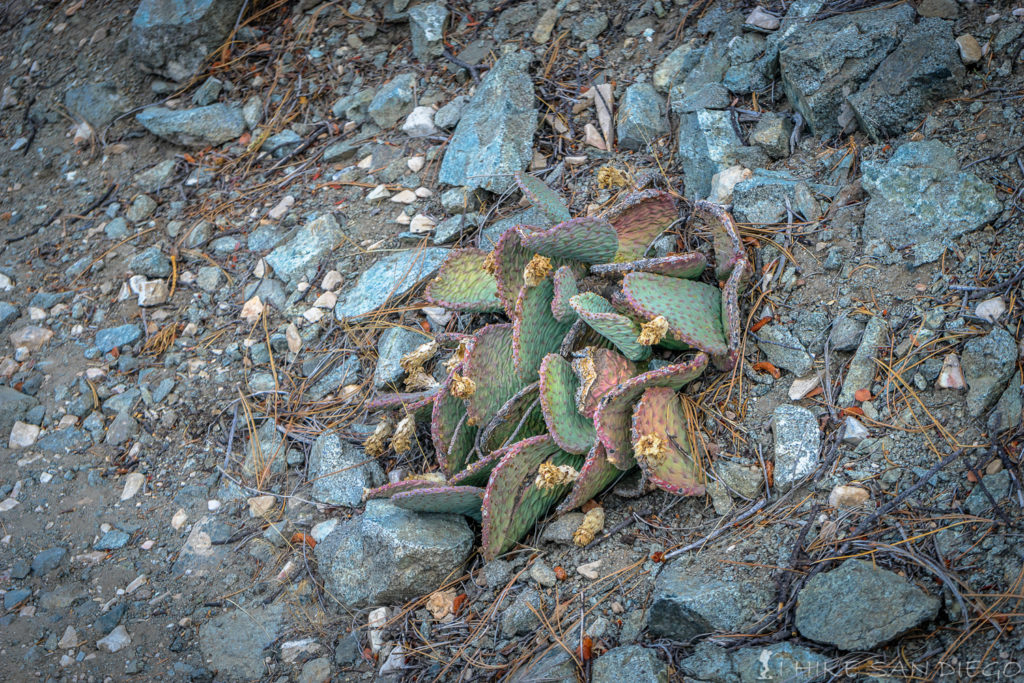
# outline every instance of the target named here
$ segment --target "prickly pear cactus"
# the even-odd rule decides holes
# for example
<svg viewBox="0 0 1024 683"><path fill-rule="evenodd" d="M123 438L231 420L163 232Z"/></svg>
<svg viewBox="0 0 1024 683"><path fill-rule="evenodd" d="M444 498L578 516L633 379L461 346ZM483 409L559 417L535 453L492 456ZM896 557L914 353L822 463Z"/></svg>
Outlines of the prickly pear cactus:
<svg viewBox="0 0 1024 683"><path fill-rule="evenodd" d="M439 471L366 492L368 498L391 498L396 505L415 511L460 513L481 521L484 557L490 560L510 549L556 504L560 513L572 510L599 494L625 472L638 466L645 481L677 495L701 495L704 491L700 464L690 445L694 426L688 424L677 392L701 376L711 360L718 369L730 370L738 360L740 341L739 294L751 272L734 221L721 206L697 201L692 212L706 219L714 232L715 266L713 282L701 281L709 261L703 253L689 253L646 259L649 246L681 217L672 194L652 188L633 193L603 216L574 217L558 195L533 176L515 174L521 193L556 224L546 229L519 225L505 231L490 254L473 248L454 251L424 294L429 303L463 313L505 313L509 322L483 325L470 335L438 336L439 345L459 343L447 365L448 377L434 392L375 400L372 405L422 416L431 406L430 431Z"/></svg>

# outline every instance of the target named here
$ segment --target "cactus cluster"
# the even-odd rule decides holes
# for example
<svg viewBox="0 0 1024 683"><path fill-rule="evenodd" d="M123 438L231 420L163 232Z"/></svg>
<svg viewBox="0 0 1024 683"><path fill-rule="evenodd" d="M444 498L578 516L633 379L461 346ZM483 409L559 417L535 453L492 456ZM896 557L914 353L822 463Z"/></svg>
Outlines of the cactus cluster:
<svg viewBox="0 0 1024 683"><path fill-rule="evenodd" d="M454 251L425 291L426 301L453 311L486 314L509 321L483 325L473 335L440 334L439 345L458 345L447 365L447 379L432 391L377 401L375 407L401 407L407 416L428 416L439 471L368 491L367 498L390 498L397 506L418 511L462 513L482 522L483 554L488 561L512 547L558 502L558 512L573 510L598 494L626 471L639 465L646 482L678 495L701 495L704 491L678 390L701 375L711 360L719 369L730 369L738 359L740 335L738 295L751 270L731 217L719 206L698 201L693 208L713 229L718 287L698 280L708 264L704 254L690 253L644 258L655 239L680 218L671 194L657 189L638 189L604 216L573 217L558 195L535 177L517 173L516 180L523 194L556 224L547 230L521 225L506 230L490 254L474 248ZM653 348L696 352L679 362L652 361Z"/></svg>

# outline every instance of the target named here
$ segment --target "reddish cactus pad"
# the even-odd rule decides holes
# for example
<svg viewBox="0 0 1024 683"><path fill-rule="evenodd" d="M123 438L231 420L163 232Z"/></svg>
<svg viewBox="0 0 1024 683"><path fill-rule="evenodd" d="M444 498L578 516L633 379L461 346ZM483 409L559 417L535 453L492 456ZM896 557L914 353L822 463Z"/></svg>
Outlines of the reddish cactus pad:
<svg viewBox="0 0 1024 683"><path fill-rule="evenodd" d="M483 267L488 253L478 249L461 249L452 252L442 265L436 278L428 283L423 297L430 303L451 310L474 312L496 312L501 310L496 277Z"/></svg>
<svg viewBox="0 0 1024 683"><path fill-rule="evenodd" d="M699 467L692 453L687 432L687 424L679 397L673 388L647 388L634 407L631 428L631 440L635 458L651 483L668 492L683 495L702 495L705 489L699 478Z"/></svg>
<svg viewBox="0 0 1024 683"><path fill-rule="evenodd" d="M606 216L618 235L619 247L614 259L615 262L627 262L643 258L647 249L660 234L679 218L674 198L666 192L651 189L635 193L629 196Z"/></svg>
<svg viewBox="0 0 1024 683"><path fill-rule="evenodd" d="M520 190L530 203L542 209L554 223L569 220L571 214L559 195L548 187L543 181L522 171L516 171L513 178Z"/></svg>
<svg viewBox="0 0 1024 683"><path fill-rule="evenodd" d="M579 386L575 398L577 410L587 418L593 418L601 398L620 384L637 375L637 367L633 362L613 350L596 347L587 347L582 356L573 359L572 366L579 381Z"/></svg>
<svg viewBox="0 0 1024 683"><path fill-rule="evenodd" d="M705 283L642 272L634 272L626 275L623 280L623 290L627 304L636 315L648 320L660 315L665 317L669 326L669 336L674 340L717 356L724 356L729 350L722 323L722 294L718 289Z"/></svg>
<svg viewBox="0 0 1024 683"><path fill-rule="evenodd" d="M605 263L614 257L618 248L618 235L610 223L602 217L581 217L559 223L546 230L540 231L532 231L523 225L518 227L524 247L548 257L577 260L586 263Z"/></svg>

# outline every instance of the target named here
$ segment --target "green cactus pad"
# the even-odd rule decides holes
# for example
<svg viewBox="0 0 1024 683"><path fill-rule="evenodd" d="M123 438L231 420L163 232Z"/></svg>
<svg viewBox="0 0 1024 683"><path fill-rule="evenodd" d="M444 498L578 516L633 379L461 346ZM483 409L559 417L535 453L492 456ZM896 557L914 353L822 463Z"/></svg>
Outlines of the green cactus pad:
<svg viewBox="0 0 1024 683"><path fill-rule="evenodd" d="M514 366L512 348L512 326L508 324L486 325L476 333L474 343L467 351L464 363L464 375L473 381L476 386L475 392L465 400L471 424L481 427L486 426L508 400L527 383L518 380Z"/></svg>
<svg viewBox="0 0 1024 683"><path fill-rule="evenodd" d="M495 312L503 310L498 295L498 289L496 277L485 270L483 266L488 253L479 249L468 248L453 251L442 265L436 278L427 284L424 297L430 303L451 310L474 312Z"/></svg>
<svg viewBox="0 0 1024 683"><path fill-rule="evenodd" d="M716 356L724 356L729 350L722 324L722 294L720 290L705 283L642 272L632 272L623 277L622 289L626 303L637 316L648 320L660 315L666 318L669 328L669 337L673 340L707 352Z"/></svg>
<svg viewBox="0 0 1024 683"><path fill-rule="evenodd" d="M486 486L491 472L506 452L503 450L497 450L473 462L460 472L452 476L449 480L450 485L455 486L478 486L482 487Z"/></svg>
<svg viewBox="0 0 1024 683"><path fill-rule="evenodd" d="M578 387L575 397L576 410L587 418L592 419L601 398L620 384L637 375L637 368L635 364L614 350L596 347L587 347L581 355L573 359L572 368L578 380Z"/></svg>
<svg viewBox="0 0 1024 683"><path fill-rule="evenodd" d="M539 367L545 355L558 350L562 339L571 327L572 322L558 322L552 312L552 303L554 296L554 285L551 278L546 278L534 287L523 287L517 300L513 320L513 351L516 370L520 379L524 385L537 379Z"/></svg>
<svg viewBox="0 0 1024 683"><path fill-rule="evenodd" d="M482 488L470 486L446 486L448 487L424 488L394 494L391 499L392 503L398 507L416 512L460 514L470 517L479 521L481 517L481 506L484 492Z"/></svg>
<svg viewBox="0 0 1024 683"><path fill-rule="evenodd" d="M469 425L468 414L457 425L449 444L446 460L443 470L447 476L451 476L465 468L466 465L474 459L475 440L479 429L477 425Z"/></svg>
<svg viewBox="0 0 1024 683"><path fill-rule="evenodd" d="M440 391L436 394L432 408L431 421L431 438L439 466L446 472L458 471L457 462L465 462L468 452L451 454L452 468L449 467L449 449L460 423L465 423L466 409L464 401L451 395L452 375L442 383ZM456 370L461 372L461 366Z"/></svg>
<svg viewBox="0 0 1024 683"><path fill-rule="evenodd" d="M635 458L651 483L668 492L681 495L702 495L705 489L699 478L699 467L692 453L687 432L687 423L679 397L674 389L663 387L653 387L645 390L641 399L634 405L631 428L631 440ZM659 440L661 451L657 458L648 458L638 454L638 442L645 437L652 437Z"/></svg>
<svg viewBox="0 0 1024 683"><path fill-rule="evenodd" d="M514 178L516 183L520 190L530 203L542 209L554 223L568 220L571 216L570 212L559 195L551 189L541 180L522 171L515 171Z"/></svg>
<svg viewBox="0 0 1024 683"><path fill-rule="evenodd" d="M541 411L538 393L539 382L534 382L524 387L505 404L481 433L478 440L481 452L488 453L502 448L514 442L545 433L546 428Z"/></svg>
<svg viewBox="0 0 1024 683"><path fill-rule="evenodd" d="M514 314L516 300L524 283L524 269L536 253L528 250L522 245L519 231L515 227L511 227L502 234L494 250L494 260L499 299L507 315L511 318Z"/></svg>
<svg viewBox="0 0 1024 683"><path fill-rule="evenodd" d="M594 445L596 438L593 422L579 413L576 408L574 396L577 389L577 380L570 363L560 356L552 353L545 357L540 368L539 390L544 420L553 439L558 446L569 453L580 454L587 453Z"/></svg>
<svg viewBox="0 0 1024 683"><path fill-rule="evenodd" d="M596 496L619 477L623 475L622 471L613 465L606 457L604 446L598 441L589 452L580 473L569 494L558 507L557 514L564 514L582 505Z"/></svg>
<svg viewBox="0 0 1024 683"><path fill-rule="evenodd" d="M569 300L579 292L576 278L572 268L568 266L561 266L553 273L553 298L551 306L552 314L558 322L571 323L577 319L577 315L570 305Z"/></svg>
<svg viewBox="0 0 1024 683"><path fill-rule="evenodd" d="M427 488L434 488L444 485L435 479L415 479L415 478L387 484L373 489L366 490L364 497L365 500L379 499L388 499L398 493Z"/></svg>
<svg viewBox="0 0 1024 683"><path fill-rule="evenodd" d="M697 279L706 268L707 260L703 254L693 253L679 254L656 258L644 259L622 263L612 263L595 265L591 266L590 271L595 274L624 274L630 272L644 272L655 273L667 276L688 279Z"/></svg>
<svg viewBox="0 0 1024 683"><path fill-rule="evenodd" d="M650 347L638 344L636 340L640 332L640 327L627 317L615 311L613 305L598 294L586 291L571 298L570 304L580 318L587 322L592 328L610 341L630 360L643 360L650 356Z"/></svg>
<svg viewBox="0 0 1024 683"><path fill-rule="evenodd" d="M620 469L628 469L635 464L630 439L630 425L632 404L650 387L663 387L678 390L701 375L708 363L708 356L700 352L693 360L649 371L620 384L602 398L595 413L595 425L599 439L605 447L608 459Z"/></svg>
<svg viewBox="0 0 1024 683"><path fill-rule="evenodd" d="M580 217L559 223L548 229L541 231L533 231L525 226L518 226L523 246L550 258L572 259L588 263L603 263L614 258L618 248L618 236L611 224L603 218L595 217Z"/></svg>
<svg viewBox="0 0 1024 683"><path fill-rule="evenodd" d="M634 193L614 208L606 217L613 226L618 236L618 248L614 262L628 262L643 258L647 249L655 239L679 217L674 198L666 192L652 189Z"/></svg>
<svg viewBox="0 0 1024 683"><path fill-rule="evenodd" d="M569 464L578 468L582 463L582 458L562 451L548 435L540 435L518 442L509 448L499 464L492 470L482 506L482 535L483 555L486 561L490 561L510 548L521 539L533 524L541 517L570 489L570 485L558 486L545 490L535 488L533 480L540 465L549 460L556 465Z"/></svg>

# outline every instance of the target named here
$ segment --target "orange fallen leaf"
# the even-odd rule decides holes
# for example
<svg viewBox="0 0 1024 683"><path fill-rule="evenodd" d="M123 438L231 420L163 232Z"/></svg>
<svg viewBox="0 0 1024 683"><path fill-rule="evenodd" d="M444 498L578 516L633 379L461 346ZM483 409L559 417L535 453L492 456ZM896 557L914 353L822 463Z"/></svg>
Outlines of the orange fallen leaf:
<svg viewBox="0 0 1024 683"><path fill-rule="evenodd" d="M778 379L781 377L781 371L771 363L767 361L761 361L753 364L753 369L758 372L771 374L773 378Z"/></svg>
<svg viewBox="0 0 1024 683"><path fill-rule="evenodd" d="M556 577L559 581L563 581L567 579L567 574L563 567L559 566L554 566L554 572Z"/></svg>
<svg viewBox="0 0 1024 683"><path fill-rule="evenodd" d="M251 140L251 133L245 131L239 138L237 142L240 145L248 145Z"/></svg>
<svg viewBox="0 0 1024 683"><path fill-rule="evenodd" d="M811 398L823 394L823 387L819 386L813 389L806 394L803 398Z"/></svg>
<svg viewBox="0 0 1024 683"><path fill-rule="evenodd" d="M974 472L969 470L967 473L966 477L969 483L977 483L978 479Z"/></svg>
<svg viewBox="0 0 1024 683"><path fill-rule="evenodd" d="M760 319L751 325L750 332L755 333L761 329L765 325L770 322L774 318L771 316L765 316Z"/></svg>
<svg viewBox="0 0 1024 683"><path fill-rule="evenodd" d="M457 616L468 599L467 595L464 593L457 595L453 602L452 613Z"/></svg>
<svg viewBox="0 0 1024 683"><path fill-rule="evenodd" d="M862 408L855 406L852 406L845 408L841 411L841 415L846 416L852 415L855 416L864 416L864 411Z"/></svg>
<svg viewBox="0 0 1024 683"><path fill-rule="evenodd" d="M585 513L597 507L600 507L600 505L597 501L593 500L589 500L581 506L581 511Z"/></svg>
<svg viewBox="0 0 1024 683"><path fill-rule="evenodd" d="M294 532L290 539L290 543L304 543L314 550L317 542L310 535L300 532Z"/></svg>
<svg viewBox="0 0 1024 683"><path fill-rule="evenodd" d="M856 391L854 395L855 400L861 402L870 401L873 397L870 390L871 389L863 388Z"/></svg>
<svg viewBox="0 0 1024 683"><path fill-rule="evenodd" d="M580 646L580 659L583 661L587 661L591 659L592 655L592 638L589 636L584 636Z"/></svg>
<svg viewBox="0 0 1024 683"><path fill-rule="evenodd" d="M664 551L657 551L652 554L650 559L655 563L659 563L664 562Z"/></svg>

